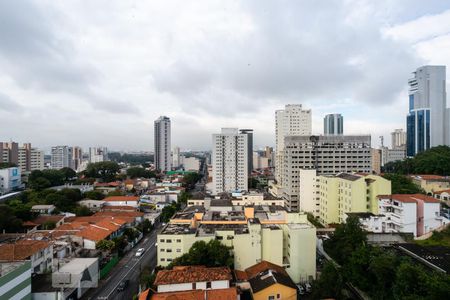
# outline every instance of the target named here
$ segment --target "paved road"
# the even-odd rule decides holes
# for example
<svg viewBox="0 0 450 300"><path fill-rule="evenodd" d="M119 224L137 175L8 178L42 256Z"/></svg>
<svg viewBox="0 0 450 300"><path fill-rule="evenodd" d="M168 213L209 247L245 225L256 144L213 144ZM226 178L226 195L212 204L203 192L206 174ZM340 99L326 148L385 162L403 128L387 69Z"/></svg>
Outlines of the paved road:
<svg viewBox="0 0 450 300"><path fill-rule="evenodd" d="M85 294L84 299L98 300L103 299L113 300L114 299L132 299L133 296L139 292L139 279L140 271L146 266L150 266L152 270L156 267L156 246L155 248L157 230L153 230L150 235L145 236L141 242L137 245L124 257L122 259L114 269L112 269L109 275L105 280L106 282L98 288L92 290ZM130 281L129 286L122 292L117 291L117 287L120 282L127 279ZM135 253L138 248L145 248L146 250L141 257L136 257Z"/></svg>

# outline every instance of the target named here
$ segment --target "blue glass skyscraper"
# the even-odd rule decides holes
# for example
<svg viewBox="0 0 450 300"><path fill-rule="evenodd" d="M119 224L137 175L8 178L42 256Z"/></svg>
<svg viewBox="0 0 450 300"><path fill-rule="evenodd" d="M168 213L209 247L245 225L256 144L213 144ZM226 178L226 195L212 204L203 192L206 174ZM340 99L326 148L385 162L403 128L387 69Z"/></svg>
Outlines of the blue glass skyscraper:
<svg viewBox="0 0 450 300"><path fill-rule="evenodd" d="M440 145L448 145L450 141L450 127L449 110L446 104L446 66L424 66L419 68L413 73L415 76L408 81L409 87L409 112L407 116L407 156L413 156L432 147Z"/></svg>

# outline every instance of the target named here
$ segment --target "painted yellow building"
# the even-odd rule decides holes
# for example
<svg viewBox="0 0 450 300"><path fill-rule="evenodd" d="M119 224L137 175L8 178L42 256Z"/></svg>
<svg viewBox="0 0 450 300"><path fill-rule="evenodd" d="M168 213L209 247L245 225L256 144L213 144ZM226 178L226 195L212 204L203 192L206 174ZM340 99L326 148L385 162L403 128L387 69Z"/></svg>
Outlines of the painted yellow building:
<svg viewBox="0 0 450 300"><path fill-rule="evenodd" d="M350 212L370 212L378 215L378 195L386 195L391 193L391 182L380 176L376 175L372 175L350 174L342 173L335 176L319 176L319 188L318 186L320 207L319 210L319 220L325 225L336 223L342 223L345 219L345 213Z"/></svg>
<svg viewBox="0 0 450 300"><path fill-rule="evenodd" d="M287 272L294 282L309 281L315 278L316 270L316 234L315 227L308 222L305 214L287 212L282 206L268 206L234 207L234 211L214 211L206 210L202 207L191 206L181 213L177 213L174 217L158 236L158 250L157 255L158 265L166 266L177 257L188 252L193 243L202 240L206 242L215 239L232 248L234 256L234 264L236 269L243 270L263 260L285 267Z"/></svg>
<svg viewBox="0 0 450 300"><path fill-rule="evenodd" d="M411 178L414 184L423 189L427 194L431 196L434 192L443 190L448 189L450 189L450 178L438 175L411 175Z"/></svg>

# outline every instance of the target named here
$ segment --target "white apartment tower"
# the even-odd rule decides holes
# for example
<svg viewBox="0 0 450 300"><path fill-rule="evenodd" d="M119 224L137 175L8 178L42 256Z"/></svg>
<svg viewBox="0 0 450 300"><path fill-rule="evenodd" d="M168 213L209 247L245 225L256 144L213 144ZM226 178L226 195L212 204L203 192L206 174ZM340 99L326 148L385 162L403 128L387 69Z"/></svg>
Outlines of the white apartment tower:
<svg viewBox="0 0 450 300"><path fill-rule="evenodd" d="M312 117L311 110L303 110L301 104L287 104L283 110L277 110L275 114L276 128L275 127L276 135L276 149L275 178L278 184L282 184L282 179L283 173L282 169L283 163L283 153L285 144L284 140L286 136L307 136L311 135L312 129Z"/></svg>
<svg viewBox="0 0 450 300"><path fill-rule="evenodd" d="M90 147L89 150L89 161L90 163L94 163L106 161L108 160L108 152L107 147ZM80 148L80 153L76 155L80 157L80 162L77 168L81 166L82 159L82 155L81 150Z"/></svg>
<svg viewBox="0 0 450 300"><path fill-rule="evenodd" d="M405 149L406 147L406 132L402 129L395 129L394 132L391 133L391 148L394 149Z"/></svg>
<svg viewBox="0 0 450 300"><path fill-rule="evenodd" d="M213 134L212 164L213 182L213 194L216 195L223 192L230 192L238 190L244 191L248 191L248 176L249 172L248 167L248 135L244 133L239 133L238 128L222 128L221 134Z"/></svg>
<svg viewBox="0 0 450 300"><path fill-rule="evenodd" d="M176 145L173 149L172 158L173 165L172 163L173 168L177 169L181 164L180 159L180 148L177 146Z"/></svg>
<svg viewBox="0 0 450 300"><path fill-rule="evenodd" d="M72 167L72 159L73 151L72 147L66 146L53 146L51 150L51 168L54 169L59 169L67 167Z"/></svg>
<svg viewBox="0 0 450 300"><path fill-rule="evenodd" d="M154 153L155 169L162 171L170 171L172 166L171 147L171 123L169 118L165 116L160 116L154 123L154 141L155 149Z"/></svg>

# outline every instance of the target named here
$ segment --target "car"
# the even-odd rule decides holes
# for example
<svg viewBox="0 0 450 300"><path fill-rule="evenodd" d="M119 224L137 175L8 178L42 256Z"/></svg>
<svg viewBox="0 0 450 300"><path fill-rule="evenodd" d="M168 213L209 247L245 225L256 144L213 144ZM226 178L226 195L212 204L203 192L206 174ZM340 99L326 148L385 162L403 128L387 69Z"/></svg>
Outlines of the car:
<svg viewBox="0 0 450 300"><path fill-rule="evenodd" d="M145 251L145 249L143 248L139 248L136 252L135 256L138 257L140 257Z"/></svg>
<svg viewBox="0 0 450 300"><path fill-rule="evenodd" d="M124 280L120 282L117 288L117 289L119 292L123 291L127 288L129 284L129 280Z"/></svg>
<svg viewBox="0 0 450 300"><path fill-rule="evenodd" d="M300 295L304 295L305 294L305 290L303 286L299 284L298 286L297 284L298 291Z"/></svg>
<svg viewBox="0 0 450 300"><path fill-rule="evenodd" d="M304 286L307 293L310 293L312 289L312 287L310 283L305 283Z"/></svg>

